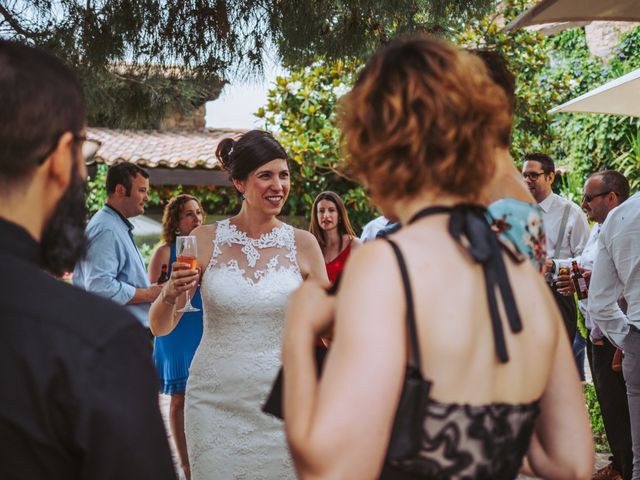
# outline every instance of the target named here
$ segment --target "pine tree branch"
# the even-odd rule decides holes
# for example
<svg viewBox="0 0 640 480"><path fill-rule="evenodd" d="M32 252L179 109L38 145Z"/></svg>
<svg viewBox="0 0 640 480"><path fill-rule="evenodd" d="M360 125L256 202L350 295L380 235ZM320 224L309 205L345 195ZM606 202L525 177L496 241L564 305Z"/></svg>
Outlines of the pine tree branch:
<svg viewBox="0 0 640 480"><path fill-rule="evenodd" d="M42 38L44 35L41 33L35 32L28 30L22 26L18 20L0 3L0 13L4 18L11 28L18 34L28 38L36 40Z"/></svg>

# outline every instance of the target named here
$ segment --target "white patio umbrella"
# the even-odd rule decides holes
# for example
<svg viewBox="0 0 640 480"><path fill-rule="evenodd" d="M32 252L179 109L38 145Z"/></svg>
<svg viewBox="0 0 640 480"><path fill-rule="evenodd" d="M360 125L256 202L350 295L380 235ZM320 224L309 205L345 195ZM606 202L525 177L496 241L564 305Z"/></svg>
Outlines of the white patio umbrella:
<svg viewBox="0 0 640 480"><path fill-rule="evenodd" d="M640 69L637 69L605 84L593 90L554 108L548 113L567 112L576 112L595 113L614 114L634 116L640 116Z"/></svg>
<svg viewBox="0 0 640 480"><path fill-rule="evenodd" d="M629 22L640 21L640 2L636 0L542 0L507 25L506 30L541 24L566 22L565 28L584 25L576 22L581 22L598 20L615 21L625 21Z"/></svg>

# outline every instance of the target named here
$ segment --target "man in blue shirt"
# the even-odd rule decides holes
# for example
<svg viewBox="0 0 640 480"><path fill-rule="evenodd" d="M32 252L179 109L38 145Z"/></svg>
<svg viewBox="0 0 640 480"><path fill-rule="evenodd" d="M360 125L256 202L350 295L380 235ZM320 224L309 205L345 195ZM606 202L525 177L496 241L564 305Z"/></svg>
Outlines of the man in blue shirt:
<svg viewBox="0 0 640 480"><path fill-rule="evenodd" d="M150 305L160 293L161 287L157 285L150 285L142 256L134 242L132 232L133 226L127 219L144 213L145 204L148 199L149 183L149 174L143 169L134 164L124 162L111 167L107 173L106 186L108 199L103 208L93 216L86 229L88 248L86 256L75 268L73 278L74 285L109 299L127 308L144 326L148 328L148 312Z"/></svg>

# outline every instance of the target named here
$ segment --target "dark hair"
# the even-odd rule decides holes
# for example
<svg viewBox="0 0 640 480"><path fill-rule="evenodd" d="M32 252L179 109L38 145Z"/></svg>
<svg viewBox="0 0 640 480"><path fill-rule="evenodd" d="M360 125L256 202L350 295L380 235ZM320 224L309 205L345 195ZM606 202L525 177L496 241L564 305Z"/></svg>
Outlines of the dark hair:
<svg viewBox="0 0 640 480"><path fill-rule="evenodd" d="M535 161L540 163L545 174L545 175L549 175L551 173L555 173L555 164L551 157L545 153L537 152L533 152L525 154L524 161Z"/></svg>
<svg viewBox="0 0 640 480"><path fill-rule="evenodd" d="M337 193L330 191L323 191L315 199L311 210L312 214L309 230L316 238L323 252L327 244L326 233L319 225L317 211L319 202L323 200L330 201L335 204L338 214L338 224L337 226L340 237L339 250L342 251L342 238L344 234L354 237L356 236L351 224L343 201Z"/></svg>
<svg viewBox="0 0 640 480"><path fill-rule="evenodd" d="M118 184L123 185L125 188L127 197L131 195L132 181L138 174L145 178L149 178L147 171L135 164L127 162L124 162L111 166L108 171L106 181L106 186L107 194L110 195L114 193Z"/></svg>
<svg viewBox="0 0 640 480"><path fill-rule="evenodd" d="M495 171L495 150L500 132L507 128L511 121L504 92L489 77L485 67L479 58L433 37L422 35L392 42L373 56L362 71L353 89L344 98L341 118L350 170L365 182L374 194L384 198L406 198L427 189L459 196L471 201L476 201Z"/></svg>
<svg viewBox="0 0 640 480"><path fill-rule="evenodd" d="M203 218L204 220L205 213L199 200L194 196L186 194L181 194L171 199L170 199L164 209L162 222L163 226L162 238L166 244L170 244L175 243L177 234L176 231L178 228L183 205L190 201L195 201L202 212Z"/></svg>
<svg viewBox="0 0 640 480"><path fill-rule="evenodd" d="M38 162L51 153L57 145L59 137L67 131L79 136L85 125L85 105L81 86L75 73L55 56L41 49L14 41L0 40L0 184L4 190L27 181L38 166Z"/></svg>
<svg viewBox="0 0 640 480"><path fill-rule="evenodd" d="M224 138L218 145L216 152L217 157L224 167L229 173L231 178L237 180L246 180L250 172L271 161L277 159L281 159L288 160L289 158L285 150L275 138L269 132L258 130L250 130L236 140L229 138Z"/></svg>
<svg viewBox="0 0 640 480"><path fill-rule="evenodd" d="M590 175L589 179L597 176L601 178L602 182L605 187L605 191L608 191L616 193L619 199L620 203L622 203L628 199L630 192L630 186L626 177L618 171L612 170L603 170Z"/></svg>
<svg viewBox="0 0 640 480"><path fill-rule="evenodd" d="M471 53L479 57L484 63L492 80L501 87L505 94L509 105L509 113L513 116L515 109L515 92L516 84L515 77L512 72L508 69L506 60L502 54L494 50L482 49L468 50ZM502 146L508 148L511 143L511 135L512 123L499 134L499 139Z"/></svg>

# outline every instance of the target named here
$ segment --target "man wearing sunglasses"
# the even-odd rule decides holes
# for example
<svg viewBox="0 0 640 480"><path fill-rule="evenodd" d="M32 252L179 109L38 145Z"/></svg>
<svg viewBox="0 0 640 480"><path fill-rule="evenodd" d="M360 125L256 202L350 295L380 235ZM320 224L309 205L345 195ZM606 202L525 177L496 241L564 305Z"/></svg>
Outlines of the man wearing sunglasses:
<svg viewBox="0 0 640 480"><path fill-rule="evenodd" d="M85 107L80 84L74 74L59 60L45 52L16 42L0 40L0 287L0 325L3 346L0 350L0 443L4 449L0 466L1 479L104 479L175 478L170 453L157 399L157 382L144 330L130 313L112 303L75 288L56 278L72 269L85 250L84 227L86 213L84 203L86 168L84 160L96 151L97 144L85 138Z"/></svg>
<svg viewBox="0 0 640 480"><path fill-rule="evenodd" d="M616 208L610 211L600 231L597 253L592 273L589 291L588 314L594 319L609 341L621 348L624 352L622 367L627 393L631 430L633 457L633 480L640 479L640 193L636 193ZM626 312L617 304L621 295L627 303ZM606 187L602 192L611 189Z"/></svg>
<svg viewBox="0 0 640 480"><path fill-rule="evenodd" d="M587 354L608 440L612 455L610 463L598 471L593 478L597 480L631 480L632 464L631 436L626 387L622 374L613 370L612 365L617 349L603 334L598 325L599 319L588 314L589 297L578 302L578 306L585 320L585 325L589 333L587 340ZM588 241L581 255L575 258L554 262L556 269L560 264L569 265L572 260L576 260L588 282L598 251L598 242L602 226L611 211L629 198L629 181L620 173L611 169L591 174L583 187L582 206L590 221L594 222ZM557 286L559 292L572 298L575 290L569 275L558 277Z"/></svg>
<svg viewBox="0 0 640 480"><path fill-rule="evenodd" d="M584 213L578 205L554 193L551 189L555 179L555 165L550 156L543 153L530 153L525 155L522 173L528 188L543 212L543 219L546 232L547 254L549 258L571 258L580 255L589 237L589 226ZM551 276L547 276L557 304L561 312L571 342L573 342L577 327L577 313L574 300L559 293Z"/></svg>

